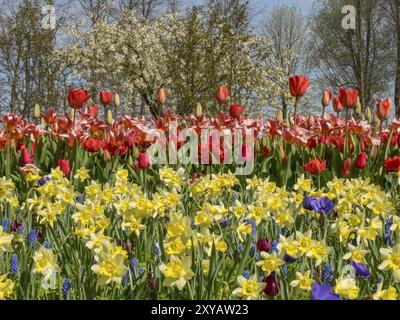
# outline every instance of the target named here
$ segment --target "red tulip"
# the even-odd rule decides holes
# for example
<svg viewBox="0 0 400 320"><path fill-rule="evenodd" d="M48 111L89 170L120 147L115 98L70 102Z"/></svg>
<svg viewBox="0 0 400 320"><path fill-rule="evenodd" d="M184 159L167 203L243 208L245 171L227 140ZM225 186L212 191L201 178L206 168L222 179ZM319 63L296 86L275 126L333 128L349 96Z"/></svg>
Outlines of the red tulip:
<svg viewBox="0 0 400 320"><path fill-rule="evenodd" d="M160 105L164 104L166 100L168 94L168 90L165 88L160 88L157 93L156 98L156 102Z"/></svg>
<svg viewBox="0 0 400 320"><path fill-rule="evenodd" d="M230 107L230 115L232 118L239 119L241 115L242 115L245 110L246 109L242 106L237 104L232 104Z"/></svg>
<svg viewBox="0 0 400 320"><path fill-rule="evenodd" d="M384 169L387 171L392 172L396 172L400 171L400 157L396 157L386 159L384 163Z"/></svg>
<svg viewBox="0 0 400 320"><path fill-rule="evenodd" d="M308 147L312 149L316 148L318 145L319 139L316 137L310 137L307 141L307 147Z"/></svg>
<svg viewBox="0 0 400 320"><path fill-rule="evenodd" d="M257 243L257 247L259 251L263 251L268 253L270 249L271 245L271 241L267 239L259 239Z"/></svg>
<svg viewBox="0 0 400 320"><path fill-rule="evenodd" d="M326 162L325 160L315 159L305 164L304 166L307 172L313 175L317 175L321 173L325 170L326 166Z"/></svg>
<svg viewBox="0 0 400 320"><path fill-rule="evenodd" d="M20 224L17 220L13 220L12 225L11 223L11 228L10 228L12 232L17 232L18 230L22 225L22 220Z"/></svg>
<svg viewBox="0 0 400 320"><path fill-rule="evenodd" d="M150 274L152 273L148 273L147 279L148 281L148 283L151 289L155 290L157 286L157 282L156 278L155 278Z"/></svg>
<svg viewBox="0 0 400 320"><path fill-rule="evenodd" d="M110 105L112 102L113 93L109 91L100 91L100 95L99 93L100 98L100 102L104 105Z"/></svg>
<svg viewBox="0 0 400 320"><path fill-rule="evenodd" d="M367 157L366 152L361 152L354 163L354 167L359 170L361 170L365 169L367 162Z"/></svg>
<svg viewBox="0 0 400 320"><path fill-rule="evenodd" d="M69 104L71 108L76 109L81 109L86 101L92 96L88 95L88 94L87 90L79 89L70 89L68 92L67 99Z"/></svg>
<svg viewBox="0 0 400 320"><path fill-rule="evenodd" d="M264 147L262 152L265 157L268 157L270 153L270 149L268 147Z"/></svg>
<svg viewBox="0 0 400 320"><path fill-rule="evenodd" d="M222 87L217 88L215 98L219 104L224 104L228 101L229 95L229 88L221 86Z"/></svg>
<svg viewBox="0 0 400 320"><path fill-rule="evenodd" d="M332 98L332 93L328 91L324 91L323 94L322 100L321 102L323 106L323 107L327 107L329 104Z"/></svg>
<svg viewBox="0 0 400 320"><path fill-rule="evenodd" d="M333 99L333 108L335 112L339 113L343 110L343 106L341 102L340 101L339 97L337 97Z"/></svg>
<svg viewBox="0 0 400 320"><path fill-rule="evenodd" d="M266 277L264 281L266 284L264 291L264 293L268 296L273 297L279 294L280 290L280 286L279 282L272 273L267 277Z"/></svg>
<svg viewBox="0 0 400 320"><path fill-rule="evenodd" d="M341 88L338 95L339 100L343 107L348 109L350 108L351 109L355 108L357 101L359 93L358 89L352 89L354 90L349 89Z"/></svg>
<svg viewBox="0 0 400 320"><path fill-rule="evenodd" d="M22 145L20 148L22 154L21 161L23 165L32 164L34 163L34 156L30 154L29 150L24 146L26 145Z"/></svg>
<svg viewBox="0 0 400 320"><path fill-rule="evenodd" d="M310 82L308 78L303 76L297 75L298 76L290 77L289 80L289 84L290 92L293 97L300 97L304 96L310 84Z"/></svg>
<svg viewBox="0 0 400 320"><path fill-rule="evenodd" d="M348 177L350 174L350 169L352 164L352 160L350 159L346 159L343 165L343 169L342 170L343 176Z"/></svg>
<svg viewBox="0 0 400 320"><path fill-rule="evenodd" d="M65 175L65 176L69 176L70 172L71 172L68 160L62 159L64 160L59 160L58 165L60 169Z"/></svg>
<svg viewBox="0 0 400 320"><path fill-rule="evenodd" d="M383 121L388 119L391 109L392 106L391 99L389 98L385 100L384 101L380 100L377 105L377 110L376 114L380 121Z"/></svg>
<svg viewBox="0 0 400 320"><path fill-rule="evenodd" d="M150 166L151 165L150 158L149 154L146 152L142 153L139 153L138 162L138 168L141 169L148 169Z"/></svg>
<svg viewBox="0 0 400 320"><path fill-rule="evenodd" d="M89 137L83 141L83 148L88 152L93 153L98 152L102 149L106 147L106 142L99 138Z"/></svg>
<svg viewBox="0 0 400 320"><path fill-rule="evenodd" d="M93 106L89 106L89 104L86 108L86 113L96 118L98 114L99 109L98 108L98 107L95 103Z"/></svg>

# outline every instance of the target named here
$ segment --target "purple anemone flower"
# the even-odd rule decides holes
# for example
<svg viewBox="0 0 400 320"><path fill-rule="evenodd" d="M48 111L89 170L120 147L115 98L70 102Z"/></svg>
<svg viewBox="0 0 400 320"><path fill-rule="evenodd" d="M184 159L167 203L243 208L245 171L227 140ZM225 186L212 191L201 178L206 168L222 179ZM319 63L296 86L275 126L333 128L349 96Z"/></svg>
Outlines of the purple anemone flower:
<svg viewBox="0 0 400 320"><path fill-rule="evenodd" d="M334 208L334 204L333 201L326 197L323 197L319 199L307 196L303 198L303 207L307 210L313 211L319 214L323 215L328 214L332 212Z"/></svg>
<svg viewBox="0 0 400 320"><path fill-rule="evenodd" d="M315 212L320 214L322 215L329 214L333 211L334 207L334 204L332 200L326 197L321 197L317 202L317 208L314 209Z"/></svg>
<svg viewBox="0 0 400 320"><path fill-rule="evenodd" d="M298 261L299 259L294 258L289 255L288 255L285 253L283 260L287 263L294 263Z"/></svg>
<svg viewBox="0 0 400 320"><path fill-rule="evenodd" d="M317 206L318 200L316 198L308 196L307 196L303 198L303 208L307 210L314 211L314 210Z"/></svg>
<svg viewBox="0 0 400 320"><path fill-rule="evenodd" d="M356 274L356 276L360 276L366 278L372 277L370 272L367 268L364 263L360 262L361 263L356 263L353 261L351 261L351 266L354 267Z"/></svg>
<svg viewBox="0 0 400 320"><path fill-rule="evenodd" d="M312 300L342 300L339 295L333 292L331 287L327 284L325 283L321 285L320 285L316 282L314 282L312 286L311 299Z"/></svg>

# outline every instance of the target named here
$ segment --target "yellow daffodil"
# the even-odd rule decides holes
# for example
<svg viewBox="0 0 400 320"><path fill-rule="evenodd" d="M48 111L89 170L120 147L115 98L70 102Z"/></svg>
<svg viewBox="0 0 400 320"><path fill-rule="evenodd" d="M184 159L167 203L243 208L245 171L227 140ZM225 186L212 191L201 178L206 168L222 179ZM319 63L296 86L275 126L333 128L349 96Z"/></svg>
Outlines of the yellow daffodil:
<svg viewBox="0 0 400 320"><path fill-rule="evenodd" d="M78 179L81 181L79 182L84 182L86 180L90 178L89 171L89 169L81 168L80 169L79 168L74 176L74 179Z"/></svg>
<svg viewBox="0 0 400 320"><path fill-rule="evenodd" d="M354 261L356 263L361 263L359 262L366 263L365 256L369 251L369 250L362 249L362 247L360 246L356 247L351 244L348 244L348 246L349 252L344 255L343 258L344 260L348 260L350 259Z"/></svg>
<svg viewBox="0 0 400 320"><path fill-rule="evenodd" d="M314 280L312 279L310 279L310 269L303 274L299 272L296 272L296 277L297 279L292 281L290 284L290 286L299 288L302 290L311 291L312 282L313 284Z"/></svg>
<svg viewBox="0 0 400 320"><path fill-rule="evenodd" d="M359 287L357 287L355 279L348 277L345 278L343 277L338 278L336 281L335 293L339 294L343 298L352 300L357 299L360 290Z"/></svg>
<svg viewBox="0 0 400 320"><path fill-rule="evenodd" d="M0 275L0 300L4 300L12 295L14 287L14 282L10 279L7 278L7 274L3 275Z"/></svg>
<svg viewBox="0 0 400 320"><path fill-rule="evenodd" d="M398 295L397 290L395 287L391 286L387 289L382 291L383 283L380 283L378 286L376 293L373 295L373 299L376 300L396 300L398 299Z"/></svg>
<svg viewBox="0 0 400 320"><path fill-rule="evenodd" d="M34 264L33 272L42 274L43 276L41 284L44 289L56 289L56 274L61 271L57 263L56 258L52 250L41 247L35 252L33 256Z"/></svg>
<svg viewBox="0 0 400 320"><path fill-rule="evenodd" d="M165 277L163 284L164 286L168 286L172 287L175 286L181 291L185 286L188 281L193 278L194 274L191 268L192 257L186 257L180 258L176 256L171 256L169 264L163 264L159 266L160 270Z"/></svg>
<svg viewBox="0 0 400 320"><path fill-rule="evenodd" d="M12 249L11 243L14 237L14 235L4 232L2 226L0 226L0 257L4 252L11 251Z"/></svg>
<svg viewBox="0 0 400 320"><path fill-rule="evenodd" d="M267 284L263 282L259 282L256 275L251 276L249 279L244 278L241 274L237 279L237 280L239 287L235 289L232 293L235 296L245 300L256 300L260 299L260 294Z"/></svg>
<svg viewBox="0 0 400 320"><path fill-rule="evenodd" d="M92 271L100 276L98 283L101 285L108 284L112 282L116 283L117 285L121 285L122 278L128 269L125 265L127 255L126 251L119 247L114 245L110 245L110 246L104 249L99 255L95 255L96 264L91 267Z"/></svg>
<svg viewBox="0 0 400 320"><path fill-rule="evenodd" d="M175 239L170 241L165 242L164 246L165 250L168 255L179 255L185 251L186 250L186 246L185 245L182 241L179 237Z"/></svg>
<svg viewBox="0 0 400 320"><path fill-rule="evenodd" d="M269 253L263 251L260 255L262 259L256 263L256 265L261 267L262 271L264 271L265 275L265 276L269 276L272 272L276 271L281 266L285 264L285 263L282 259L277 258L276 253L269 254Z"/></svg>
<svg viewBox="0 0 400 320"><path fill-rule="evenodd" d="M394 277L397 282L400 282L400 244L398 244L393 248L380 248L380 253L383 259L386 259L377 267L381 270L392 270L393 274Z"/></svg>
<svg viewBox="0 0 400 320"><path fill-rule="evenodd" d="M306 255L309 257L312 257L316 259L315 266L319 266L322 262L326 262L330 253L332 250L332 248L327 246L325 242L325 240L321 241L313 241L311 248Z"/></svg>

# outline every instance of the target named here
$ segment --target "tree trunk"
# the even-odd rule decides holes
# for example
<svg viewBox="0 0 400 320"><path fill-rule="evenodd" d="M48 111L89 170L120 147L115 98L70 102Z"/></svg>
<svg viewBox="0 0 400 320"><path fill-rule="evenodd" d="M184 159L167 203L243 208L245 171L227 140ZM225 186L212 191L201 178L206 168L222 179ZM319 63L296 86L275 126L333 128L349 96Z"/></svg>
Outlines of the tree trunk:
<svg viewBox="0 0 400 320"><path fill-rule="evenodd" d="M285 121L287 118L287 104L284 96L282 94L282 107L283 117Z"/></svg>

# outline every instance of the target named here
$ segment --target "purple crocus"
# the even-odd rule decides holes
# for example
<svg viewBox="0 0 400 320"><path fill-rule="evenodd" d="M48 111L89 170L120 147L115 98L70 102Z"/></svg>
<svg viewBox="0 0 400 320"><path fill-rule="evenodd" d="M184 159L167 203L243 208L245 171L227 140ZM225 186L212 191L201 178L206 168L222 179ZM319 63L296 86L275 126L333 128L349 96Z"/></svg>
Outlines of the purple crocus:
<svg viewBox="0 0 400 320"><path fill-rule="evenodd" d="M314 282L312 286L311 296L311 300L342 300L339 295L333 292L331 287L327 284L325 283L321 285L320 285L316 282Z"/></svg>
<svg viewBox="0 0 400 320"><path fill-rule="evenodd" d="M357 276L363 277L365 278L369 278L371 275L370 271L367 268L364 263L360 262L361 263L356 263L353 261L351 261L351 266L354 267L356 275Z"/></svg>

